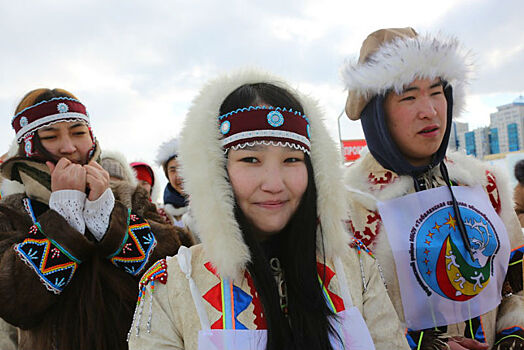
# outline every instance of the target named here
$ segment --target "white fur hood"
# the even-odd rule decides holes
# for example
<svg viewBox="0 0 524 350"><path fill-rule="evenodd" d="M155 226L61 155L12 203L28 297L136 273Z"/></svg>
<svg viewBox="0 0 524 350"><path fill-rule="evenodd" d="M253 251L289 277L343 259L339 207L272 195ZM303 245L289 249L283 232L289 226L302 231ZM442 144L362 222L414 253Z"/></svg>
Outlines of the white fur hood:
<svg viewBox="0 0 524 350"><path fill-rule="evenodd" d="M237 88L247 83L267 82L283 88L294 94L301 103L311 126L311 156L318 195L317 201L318 213L323 228L325 252L328 258L345 253L348 248L349 236L342 222L348 213L342 181L341 155L323 124L321 113L317 104L314 100L301 94L278 77L257 70L249 69L224 75L208 83L194 100L186 118L180 139L180 155L182 176L185 180L184 188L189 195L191 208L197 230L210 260L223 278L238 278L250 260L250 254L234 216L234 197L232 189L227 179L226 161L221 143L221 136L218 125L219 108L224 99Z"/></svg>

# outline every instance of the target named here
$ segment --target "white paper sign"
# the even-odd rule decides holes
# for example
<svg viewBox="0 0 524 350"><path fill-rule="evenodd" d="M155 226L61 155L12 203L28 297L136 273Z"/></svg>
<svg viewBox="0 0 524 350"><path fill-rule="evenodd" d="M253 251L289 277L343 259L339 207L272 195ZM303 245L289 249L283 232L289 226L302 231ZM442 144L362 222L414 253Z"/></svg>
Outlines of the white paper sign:
<svg viewBox="0 0 524 350"><path fill-rule="evenodd" d="M465 321L487 312L497 307L500 302L502 285L506 274L510 253L510 245L504 224L494 210L487 195L480 186L474 187L452 186L473 252L473 259L464 246L452 205L449 187L441 187L415 193L377 204L393 253L397 270L405 318L408 327L414 330L426 329Z"/></svg>

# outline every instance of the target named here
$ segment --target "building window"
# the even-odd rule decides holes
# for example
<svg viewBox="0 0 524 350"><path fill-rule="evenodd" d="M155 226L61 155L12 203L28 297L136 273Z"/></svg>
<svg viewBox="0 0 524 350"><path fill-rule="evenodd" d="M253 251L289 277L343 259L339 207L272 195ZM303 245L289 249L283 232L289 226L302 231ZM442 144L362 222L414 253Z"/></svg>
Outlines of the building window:
<svg viewBox="0 0 524 350"><path fill-rule="evenodd" d="M475 156L477 155L476 151L475 140L475 136L474 131L469 132L465 133L466 152L469 156L471 154Z"/></svg>
<svg viewBox="0 0 524 350"><path fill-rule="evenodd" d="M498 132L498 128L491 128L490 131L489 135L490 153L493 154L500 153L499 141Z"/></svg>
<svg viewBox="0 0 524 350"><path fill-rule="evenodd" d="M519 145L518 128L516 123L510 123L512 124L508 124L507 128L508 136L508 149L510 152L513 151L517 151L520 149Z"/></svg>

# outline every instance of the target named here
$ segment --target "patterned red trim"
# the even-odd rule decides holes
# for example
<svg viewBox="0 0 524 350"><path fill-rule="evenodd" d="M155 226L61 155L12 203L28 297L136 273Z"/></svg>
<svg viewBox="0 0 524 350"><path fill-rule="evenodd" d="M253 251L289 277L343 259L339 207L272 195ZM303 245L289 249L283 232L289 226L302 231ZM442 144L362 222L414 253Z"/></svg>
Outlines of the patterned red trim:
<svg viewBox="0 0 524 350"><path fill-rule="evenodd" d="M248 284L252 298L252 302L254 307L253 312L255 318L253 322L257 329L267 329L267 325L263 311L262 305L252 279L247 270L245 273L245 277L248 283Z"/></svg>
<svg viewBox="0 0 524 350"><path fill-rule="evenodd" d="M380 231L380 225L381 219L380 214L376 211L369 211L368 209L369 215L366 216L366 223L362 231L356 230L351 220L347 221L348 229L353 233L354 237L358 239L363 242L366 246L370 247L374 244L375 240L378 235Z"/></svg>
<svg viewBox="0 0 524 350"><path fill-rule="evenodd" d="M487 181L486 190L488 194L490 200L493 207L497 213L498 214L500 214L501 210L501 206L500 197L496 183L496 179L495 177L490 171L486 170L486 175Z"/></svg>

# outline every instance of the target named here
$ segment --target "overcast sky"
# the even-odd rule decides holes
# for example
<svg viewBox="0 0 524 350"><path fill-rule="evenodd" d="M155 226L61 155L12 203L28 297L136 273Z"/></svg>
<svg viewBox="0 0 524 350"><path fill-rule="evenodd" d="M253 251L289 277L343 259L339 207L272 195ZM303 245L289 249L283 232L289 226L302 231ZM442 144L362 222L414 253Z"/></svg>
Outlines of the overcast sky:
<svg viewBox="0 0 524 350"><path fill-rule="evenodd" d="M90 114L94 131L103 148L123 151L129 161L138 160L152 161L160 143L178 134L190 102L204 82L222 72L247 65L260 67L282 76L302 90L315 96L324 107L329 128L333 137L338 137L337 118L344 106L346 96L339 74L339 68L345 59L357 57L363 39L371 32L379 28L412 26L420 33L437 31L458 37L475 55L477 69L476 78L470 86L467 111L463 118L472 128L489 124L489 112L496 112L496 106L509 103L524 92L524 0L450 0L428 1L269 0L174 1L26 0L14 1L0 0L0 113L3 117L0 133L0 154L6 151L15 134L9 124L16 105L26 92L39 87L64 88L76 95L86 106ZM359 122L349 122L344 116L342 128L343 138L359 138L363 136Z"/></svg>

